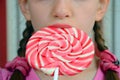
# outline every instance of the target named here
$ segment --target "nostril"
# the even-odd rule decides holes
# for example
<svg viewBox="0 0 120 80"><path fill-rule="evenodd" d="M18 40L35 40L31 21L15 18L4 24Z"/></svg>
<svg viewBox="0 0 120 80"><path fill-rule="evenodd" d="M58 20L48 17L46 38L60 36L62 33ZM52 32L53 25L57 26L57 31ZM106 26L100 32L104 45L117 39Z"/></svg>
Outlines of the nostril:
<svg viewBox="0 0 120 80"><path fill-rule="evenodd" d="M55 18L68 18L70 16L68 15L54 15Z"/></svg>
<svg viewBox="0 0 120 80"><path fill-rule="evenodd" d="M57 18L58 16L57 15L53 16Z"/></svg>
<svg viewBox="0 0 120 80"><path fill-rule="evenodd" d="M69 17L69 15L66 15L66 17Z"/></svg>

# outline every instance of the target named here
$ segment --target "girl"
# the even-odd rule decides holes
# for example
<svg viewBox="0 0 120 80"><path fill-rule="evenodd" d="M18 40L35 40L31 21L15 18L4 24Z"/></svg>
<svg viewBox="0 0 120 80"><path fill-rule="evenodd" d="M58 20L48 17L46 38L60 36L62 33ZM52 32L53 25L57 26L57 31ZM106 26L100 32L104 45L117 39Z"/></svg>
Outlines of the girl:
<svg viewBox="0 0 120 80"><path fill-rule="evenodd" d="M89 34L92 32L92 28L94 32L95 46L95 52L96 54L89 68L82 72L74 76L61 76L60 75L59 80L120 80L120 70L119 63L114 55L109 52L107 47L104 42L104 40L102 36L101 27L103 17L107 9L109 2L109 0L19 0L19 4L22 12L26 20L26 28L23 33L23 38L20 42L20 47L18 50L18 56L20 56L21 57L17 57L11 62L6 65L6 69L0 69L0 80L53 80L53 77L46 75L41 71L35 70L28 65L26 59L23 57L25 57L26 45L29 39L33 33L34 32L38 31L40 28L52 25L68 25L73 26L82 30L88 34Z"/></svg>

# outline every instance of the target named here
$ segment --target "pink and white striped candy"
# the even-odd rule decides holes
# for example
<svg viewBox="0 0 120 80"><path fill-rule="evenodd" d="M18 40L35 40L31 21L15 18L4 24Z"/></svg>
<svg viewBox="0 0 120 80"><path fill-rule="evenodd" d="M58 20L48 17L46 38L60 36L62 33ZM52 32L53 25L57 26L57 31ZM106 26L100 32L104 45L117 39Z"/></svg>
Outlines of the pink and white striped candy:
<svg viewBox="0 0 120 80"><path fill-rule="evenodd" d="M56 68L59 68L59 75L74 75L78 73L79 73L87 68L90 64L94 56L94 46L92 41L85 32L82 31L78 29L72 27L66 28L49 27L45 27L33 34L31 38L29 40L26 47L26 57L28 61L29 64L35 69L41 70L45 73L49 75L54 75L54 72Z"/></svg>

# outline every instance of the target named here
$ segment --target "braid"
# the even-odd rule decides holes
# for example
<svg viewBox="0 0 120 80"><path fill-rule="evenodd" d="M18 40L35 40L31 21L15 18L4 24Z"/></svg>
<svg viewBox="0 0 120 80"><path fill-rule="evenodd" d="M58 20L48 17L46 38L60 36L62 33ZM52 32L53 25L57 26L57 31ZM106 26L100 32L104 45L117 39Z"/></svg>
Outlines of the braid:
<svg viewBox="0 0 120 80"><path fill-rule="evenodd" d="M21 40L19 45L20 47L18 50L18 56L24 57L25 55L26 44L28 41L28 40L31 36L34 31L33 27L32 26L31 21L27 21L26 24L26 28L23 33L23 39Z"/></svg>
<svg viewBox="0 0 120 80"><path fill-rule="evenodd" d="M19 44L20 48L18 50L18 56L23 57L25 56L26 46L26 42L27 44L28 40L31 36L34 31L33 27L32 26L31 21L27 21L26 24L26 28L23 33L23 38L20 42L20 46ZM13 73L10 79L11 80L25 80L25 78L23 74L18 70L16 69Z"/></svg>
<svg viewBox="0 0 120 80"><path fill-rule="evenodd" d="M105 40L103 39L102 34L101 25L100 27L101 23L102 22L95 22L93 30L94 30L94 35L97 46L99 50L99 51L103 51L107 49L109 48L105 45ZM105 74L105 80L119 80L119 78L116 72L111 70L107 70Z"/></svg>
<svg viewBox="0 0 120 80"><path fill-rule="evenodd" d="M105 41L102 36L102 33L100 23L97 22L96 21L93 29L95 33L94 36L95 36L95 40L97 44L98 49L101 51L108 49L106 45L105 46Z"/></svg>
<svg viewBox="0 0 120 80"><path fill-rule="evenodd" d="M105 78L105 80L120 80L116 72L111 70L107 70Z"/></svg>

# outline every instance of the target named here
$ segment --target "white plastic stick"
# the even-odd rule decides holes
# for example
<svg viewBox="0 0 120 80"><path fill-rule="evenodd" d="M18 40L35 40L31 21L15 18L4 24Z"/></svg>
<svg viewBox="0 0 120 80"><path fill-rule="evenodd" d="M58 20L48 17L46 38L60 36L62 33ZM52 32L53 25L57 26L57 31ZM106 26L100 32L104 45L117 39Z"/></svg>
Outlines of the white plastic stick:
<svg viewBox="0 0 120 80"><path fill-rule="evenodd" d="M54 74L54 80L58 80L59 70L59 68L56 68Z"/></svg>

